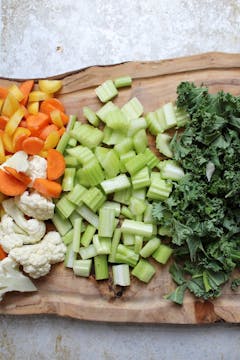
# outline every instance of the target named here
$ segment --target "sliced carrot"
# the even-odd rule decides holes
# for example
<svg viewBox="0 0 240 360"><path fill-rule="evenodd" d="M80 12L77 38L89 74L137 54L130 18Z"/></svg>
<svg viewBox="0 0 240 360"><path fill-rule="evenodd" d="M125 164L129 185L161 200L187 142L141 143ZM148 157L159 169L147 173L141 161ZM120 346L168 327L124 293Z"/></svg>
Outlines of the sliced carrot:
<svg viewBox="0 0 240 360"><path fill-rule="evenodd" d="M62 185L54 181L51 181L47 179L40 178L36 178L33 183L33 188L46 197L57 198L59 197L62 191Z"/></svg>
<svg viewBox="0 0 240 360"><path fill-rule="evenodd" d="M42 140L46 140L46 139L51 132L53 131L57 131L58 129L56 125L52 124L50 125L49 125L45 127L40 131L39 136Z"/></svg>
<svg viewBox="0 0 240 360"><path fill-rule="evenodd" d="M43 149L44 145L44 141L41 139L40 138L31 136L29 137L23 141L22 145L23 151L30 155L35 155L39 154L39 152Z"/></svg>
<svg viewBox="0 0 240 360"><path fill-rule="evenodd" d="M65 133L66 129L67 128L63 127L59 129L58 132L60 136L60 137Z"/></svg>
<svg viewBox="0 0 240 360"><path fill-rule="evenodd" d="M34 81L32 80L26 80L28 81L24 81L19 87L24 96L25 97L21 100L21 104L25 106L27 103L29 94L31 91L34 85Z"/></svg>
<svg viewBox="0 0 240 360"><path fill-rule="evenodd" d="M2 260L8 256L6 252L5 252L1 246L0 247L0 260Z"/></svg>
<svg viewBox="0 0 240 360"><path fill-rule="evenodd" d="M26 121L27 121L27 126L28 128L32 133L37 132L43 128L48 125L49 121L49 116L46 114L39 112L37 114L33 115L29 115Z"/></svg>
<svg viewBox="0 0 240 360"><path fill-rule="evenodd" d="M26 134L22 134L18 136L15 141L13 145L14 147L14 152L16 152L22 150L23 150L23 142L30 136Z"/></svg>
<svg viewBox="0 0 240 360"><path fill-rule="evenodd" d="M23 141L24 140L31 135L31 133L29 129L22 127L18 127L14 133L13 136L12 140L14 151L18 151L21 149L15 150L16 149L16 145L17 143L20 144L18 142L19 138L22 138L21 144ZM24 134L24 138L23 136Z"/></svg>
<svg viewBox="0 0 240 360"><path fill-rule="evenodd" d="M54 149L50 149L48 150L47 163L47 176L49 180L55 180L62 176L65 170L65 160L63 155L58 151Z"/></svg>
<svg viewBox="0 0 240 360"><path fill-rule="evenodd" d="M8 89L4 88L5 87L0 87L0 98L5 99L7 97L8 93Z"/></svg>
<svg viewBox="0 0 240 360"><path fill-rule="evenodd" d="M15 171L17 170L11 167L5 166L4 169L10 174L27 186L30 184L31 180L31 178L27 176L27 175L22 172Z"/></svg>
<svg viewBox="0 0 240 360"><path fill-rule="evenodd" d="M13 176L5 171L1 169L0 170L0 192L8 196L16 196L20 195L26 190L27 186L18 180Z"/></svg>
<svg viewBox="0 0 240 360"><path fill-rule="evenodd" d="M0 116L0 129L3 130L4 130L7 123L9 119L8 117L4 116Z"/></svg>
<svg viewBox="0 0 240 360"><path fill-rule="evenodd" d="M60 100L59 100L55 98L49 98L41 103L40 107L40 111L42 112L50 115L50 112L57 109L58 110L62 112L65 112L64 106L63 105Z"/></svg>
<svg viewBox="0 0 240 360"><path fill-rule="evenodd" d="M68 123L69 119L69 118L65 113L60 111L61 118L64 125L66 125Z"/></svg>

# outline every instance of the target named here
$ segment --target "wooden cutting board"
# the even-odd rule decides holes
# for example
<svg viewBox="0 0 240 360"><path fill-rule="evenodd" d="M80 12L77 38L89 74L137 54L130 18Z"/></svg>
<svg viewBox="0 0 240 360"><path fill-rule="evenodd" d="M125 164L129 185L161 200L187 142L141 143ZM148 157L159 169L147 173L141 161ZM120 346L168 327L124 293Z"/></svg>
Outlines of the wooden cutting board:
<svg viewBox="0 0 240 360"><path fill-rule="evenodd" d="M0 314L54 314L87 320L118 322L192 324L223 321L236 323L240 322L240 292L232 292L227 284L224 288L222 296L217 300L205 302L198 300L187 294L183 306L178 306L168 301L163 299L163 295L173 290L175 286L170 279L167 268L155 263L158 272L149 284L145 285L133 278L130 288L125 289L114 287L110 278L108 281L96 282L94 278L87 279L75 277L72 271L64 268L61 263L53 267L49 275L41 279L34 281L39 291L31 294L10 293L6 295L0 306ZM55 77L63 80L63 88L59 96L66 108L68 114L76 114L82 121L82 106L87 105L95 109L100 108L100 102L96 99L94 88L107 79L112 79L127 74L134 79L132 88L121 90L115 104L122 105L135 95L144 106L145 112L153 111L165 103L176 99L176 87L182 81L193 81L199 84L203 83L208 86L211 92L221 90L228 91L236 95L240 95L240 54L208 53L196 56L153 62L130 62L109 66L95 66ZM9 86L11 79L0 79L0 85Z"/></svg>

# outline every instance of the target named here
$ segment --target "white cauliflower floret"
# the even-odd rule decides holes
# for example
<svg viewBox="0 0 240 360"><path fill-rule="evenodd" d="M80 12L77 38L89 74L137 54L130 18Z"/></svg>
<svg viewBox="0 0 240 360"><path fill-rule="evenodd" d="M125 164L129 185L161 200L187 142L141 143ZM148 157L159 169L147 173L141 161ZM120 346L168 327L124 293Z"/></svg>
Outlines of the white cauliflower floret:
<svg viewBox="0 0 240 360"><path fill-rule="evenodd" d="M24 151L18 151L2 164L0 167L2 170L6 166L14 168L16 171L21 172L25 172L27 171L29 167L28 156Z"/></svg>
<svg viewBox="0 0 240 360"><path fill-rule="evenodd" d="M59 233L55 231L51 231L45 235L45 236L40 243L32 245L28 245L21 247L12 249L8 255L18 263L23 266L23 270L27 273L33 278L38 278L45 275L50 271L51 265L63 261L65 256L66 248L65 244L63 243Z"/></svg>
<svg viewBox="0 0 240 360"><path fill-rule="evenodd" d="M26 236L27 235L20 234L15 232L15 228L14 226L15 224L13 220L9 215L5 214L2 218L0 225L0 244L4 250L5 252L9 253L10 250L16 247L20 247L23 246Z"/></svg>
<svg viewBox="0 0 240 360"><path fill-rule="evenodd" d="M49 200L43 196L36 192L30 194L27 190L20 196L15 198L15 202L17 206L24 214L32 217L39 220L45 220L53 218L55 205L51 200Z"/></svg>
<svg viewBox="0 0 240 360"><path fill-rule="evenodd" d="M29 165L27 172L25 173L31 178L32 182L29 186L32 186L33 181L37 178L46 178L47 176L47 162L44 158L37 155L33 155L28 161Z"/></svg>

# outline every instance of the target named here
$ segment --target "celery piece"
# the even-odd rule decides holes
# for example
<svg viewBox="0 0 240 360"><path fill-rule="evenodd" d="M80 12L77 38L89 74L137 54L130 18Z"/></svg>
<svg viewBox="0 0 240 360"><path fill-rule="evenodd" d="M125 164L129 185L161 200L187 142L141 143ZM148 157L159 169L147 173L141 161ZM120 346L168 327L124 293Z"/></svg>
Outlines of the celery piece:
<svg viewBox="0 0 240 360"><path fill-rule="evenodd" d="M75 219L76 219L80 217L77 211L74 211L69 217L70 223L71 221L72 226L74 226L74 223ZM82 228L84 228L84 224L81 229L83 232Z"/></svg>
<svg viewBox="0 0 240 360"><path fill-rule="evenodd" d="M83 205L82 205L76 209L77 211L85 220L96 228L98 228L99 219L98 215L97 215L93 212L87 206Z"/></svg>
<svg viewBox="0 0 240 360"><path fill-rule="evenodd" d="M146 149L148 144L148 140L146 132L144 129L140 129L136 134L134 134L133 138L133 142L135 150L136 150L137 154L142 153L144 153Z"/></svg>
<svg viewBox="0 0 240 360"><path fill-rule="evenodd" d="M125 245L119 244L117 248L116 257L115 256L116 262L123 262L121 263L127 264L133 267L134 266L137 264L139 257L139 255L137 254L132 250L126 247Z"/></svg>
<svg viewBox="0 0 240 360"><path fill-rule="evenodd" d="M143 237L139 235L136 235L135 238L134 251L136 254L140 254L141 248L142 250L143 242Z"/></svg>
<svg viewBox="0 0 240 360"><path fill-rule="evenodd" d="M78 128L79 130L82 125L82 122L75 122L75 123L72 129L74 131L78 131Z"/></svg>
<svg viewBox="0 0 240 360"><path fill-rule="evenodd" d="M72 228L72 226L71 222L67 219L63 217L57 212L55 212L54 217L53 215L52 221L60 235L63 236L69 232Z"/></svg>
<svg viewBox="0 0 240 360"><path fill-rule="evenodd" d="M171 227L166 226L162 226L158 228L158 234L161 236L166 236L171 237L172 235L172 231Z"/></svg>
<svg viewBox="0 0 240 360"><path fill-rule="evenodd" d="M152 255L153 258L158 262L162 264L166 264L171 255L173 251L173 249L168 246L164 244L160 244L158 248L156 249Z"/></svg>
<svg viewBox="0 0 240 360"><path fill-rule="evenodd" d="M104 208L108 208L113 209L116 217L118 217L120 214L121 207L119 203L118 202L110 201L106 201L103 205Z"/></svg>
<svg viewBox="0 0 240 360"><path fill-rule="evenodd" d="M152 213L153 205L148 203L144 212L144 217L143 219L144 223L152 223L153 221Z"/></svg>
<svg viewBox="0 0 240 360"><path fill-rule="evenodd" d="M65 158L65 163L67 167L77 167L79 163L78 164L78 160L74 157L69 155L66 155Z"/></svg>
<svg viewBox="0 0 240 360"><path fill-rule="evenodd" d="M156 271L152 264L150 264L147 260L141 259L140 260L137 265L136 265L132 271L132 275L133 275L139 279L141 281L147 283L149 282L155 273Z"/></svg>
<svg viewBox="0 0 240 360"><path fill-rule="evenodd" d="M124 219L122 223L121 228L122 233L128 233L142 236L147 237L151 237L153 233L153 225L151 224L145 224L144 222L132 220Z"/></svg>
<svg viewBox="0 0 240 360"><path fill-rule="evenodd" d="M173 104L174 103L171 102L164 104L162 108L164 113L165 118L166 128L167 129L174 127L177 125L177 121Z"/></svg>
<svg viewBox="0 0 240 360"><path fill-rule="evenodd" d="M134 245L135 243L135 235L126 233L123 233L122 236L123 240L123 244L126 246Z"/></svg>
<svg viewBox="0 0 240 360"><path fill-rule="evenodd" d="M131 213L135 216L143 214L146 208L146 202L144 200L140 199L137 198L132 196L130 199L129 210L130 208Z"/></svg>
<svg viewBox="0 0 240 360"><path fill-rule="evenodd" d="M71 229L71 230L67 232L63 237L62 235L62 239L65 245L67 246L72 242L73 238L73 229Z"/></svg>
<svg viewBox="0 0 240 360"><path fill-rule="evenodd" d="M121 174L111 179L105 180L100 183L101 186L105 193L107 194L122 190L130 187L131 185L129 178L124 174Z"/></svg>
<svg viewBox="0 0 240 360"><path fill-rule="evenodd" d="M161 173L156 172L152 172L151 175L151 184L149 188L147 193L147 197L150 199L157 200L166 200L169 196L172 190L172 183L167 180L165 180L161 179L160 174Z"/></svg>
<svg viewBox="0 0 240 360"><path fill-rule="evenodd" d="M183 170L177 162L173 160L163 160L165 161L160 161L158 167L160 170L160 175L162 179L167 179L177 181L179 180L185 175Z"/></svg>
<svg viewBox="0 0 240 360"><path fill-rule="evenodd" d="M62 136L58 143L57 147L56 148L59 152L63 154L65 150L67 145L70 138L70 134L67 132L65 132Z"/></svg>
<svg viewBox="0 0 240 360"><path fill-rule="evenodd" d="M71 136L79 141L81 145L86 146L90 149L94 148L100 144L103 138L103 132L97 128L94 127L88 124L83 124L76 130L71 130L70 133Z"/></svg>
<svg viewBox="0 0 240 360"><path fill-rule="evenodd" d="M190 116L189 115L185 110L177 108L178 107L174 106L175 115L176 115L177 124L177 128L183 127L187 125L188 124L190 120Z"/></svg>
<svg viewBox="0 0 240 360"><path fill-rule="evenodd" d="M99 236L104 237L112 237L114 231L115 225L115 221L114 223L115 217L115 213L114 209L106 208L102 207L99 211L99 221L98 232Z"/></svg>
<svg viewBox="0 0 240 360"><path fill-rule="evenodd" d="M138 189L145 188L145 187L150 185L150 179L148 167L145 167L133 175L131 177L132 185L134 190Z"/></svg>
<svg viewBox="0 0 240 360"><path fill-rule="evenodd" d="M102 163L103 165L103 160L104 160L109 151L111 151L111 149L99 146L95 148L95 156L96 156L98 160L101 165L102 166L103 166Z"/></svg>
<svg viewBox="0 0 240 360"><path fill-rule="evenodd" d="M150 257L157 249L160 245L161 241L156 237L155 237L151 239L144 245L145 246L141 249L140 254L143 258L145 258Z"/></svg>
<svg viewBox="0 0 240 360"><path fill-rule="evenodd" d="M114 81L115 87L118 88L127 87L132 85L132 78L129 76L121 76L123 77L116 78Z"/></svg>
<svg viewBox="0 0 240 360"><path fill-rule="evenodd" d="M158 116L157 116L156 112L149 112L146 116L147 125L148 129L151 134L156 136L156 135L164 130L159 122Z"/></svg>
<svg viewBox="0 0 240 360"><path fill-rule="evenodd" d="M106 80L106 81L96 88L95 91L96 95L97 95L101 102L105 103L107 102L116 96L117 96L118 92L112 80Z"/></svg>
<svg viewBox="0 0 240 360"><path fill-rule="evenodd" d="M118 175L120 171L120 163L119 158L115 150L113 149L111 149L106 155L101 164L105 172L106 176L107 179L112 178Z"/></svg>
<svg viewBox="0 0 240 360"><path fill-rule="evenodd" d="M135 220L139 222L143 222L143 214L139 214L135 216ZM154 231L154 224L153 226L153 233Z"/></svg>
<svg viewBox="0 0 240 360"><path fill-rule="evenodd" d="M89 277L91 270L92 263L92 259L89 259L85 260L75 260L73 264L73 269L74 275L82 277Z"/></svg>
<svg viewBox="0 0 240 360"><path fill-rule="evenodd" d="M84 106L83 109L83 113L84 117L88 120L89 124L90 122L93 126L98 127L99 125L99 119L96 114L93 110L86 106Z"/></svg>
<svg viewBox="0 0 240 360"><path fill-rule="evenodd" d="M68 147L75 147L77 144L77 140L73 138L70 138L68 142Z"/></svg>
<svg viewBox="0 0 240 360"><path fill-rule="evenodd" d="M113 102L110 101L108 102L101 107L96 113L96 114L98 117L99 118L104 122L105 122L105 119L108 113L118 108Z"/></svg>
<svg viewBox="0 0 240 360"><path fill-rule="evenodd" d="M158 231L157 225L155 224L153 224L153 235L157 235Z"/></svg>
<svg viewBox="0 0 240 360"><path fill-rule="evenodd" d="M131 176L135 174L140 170L147 165L147 159L145 155L143 154L138 154L133 158L127 161L127 162L125 165L127 170Z"/></svg>
<svg viewBox="0 0 240 360"><path fill-rule="evenodd" d="M83 194L82 199L83 203L89 207L93 212L95 212L103 205L106 200L106 196L103 194L101 190L100 190L96 187L92 187Z"/></svg>
<svg viewBox="0 0 240 360"><path fill-rule="evenodd" d="M104 174L102 169L97 159L93 159L95 160L91 160L88 164L86 164L81 168L77 171L77 179L80 184L87 187L94 186L95 186L101 183L104 179Z"/></svg>
<svg viewBox="0 0 240 360"><path fill-rule="evenodd" d="M144 186L143 188L135 189L132 190L132 196L141 200L145 200L146 198L146 189Z"/></svg>
<svg viewBox="0 0 240 360"><path fill-rule="evenodd" d="M81 237L81 245L85 247L88 247L90 244L96 231L96 227L92 226L94 225L88 224L84 232Z"/></svg>
<svg viewBox="0 0 240 360"><path fill-rule="evenodd" d="M135 158L136 154L134 150L129 150L129 151L121 155L120 156L120 160L124 165L124 167L126 163L130 160L134 158Z"/></svg>
<svg viewBox="0 0 240 360"><path fill-rule="evenodd" d="M80 217L75 219L73 227L73 242L72 240L73 251L77 253L79 252L81 236L81 234L82 218Z"/></svg>
<svg viewBox="0 0 240 360"><path fill-rule="evenodd" d="M126 138L119 143L114 146L114 148L119 155L119 156L124 154L130 151L131 149L132 151L133 146L133 142L131 138L129 137Z"/></svg>
<svg viewBox="0 0 240 360"><path fill-rule="evenodd" d="M159 162L159 158L148 148L147 148L144 153L144 154L146 158L147 165L149 169L152 169L157 166Z"/></svg>
<svg viewBox="0 0 240 360"><path fill-rule="evenodd" d="M85 146L78 145L78 146L68 149L67 148L67 153L73 157L75 157L79 163L80 163L83 165L88 164L88 162L95 159L94 153L87 147Z"/></svg>
<svg viewBox="0 0 240 360"><path fill-rule="evenodd" d="M65 256L64 263L65 267L69 268L73 268L74 261L75 261L77 257L77 253L75 253L73 249L72 242L71 244L67 246L67 250Z"/></svg>
<svg viewBox="0 0 240 360"><path fill-rule="evenodd" d="M113 200L122 204L129 205L129 203L132 191L131 187L129 187L129 188L121 190L122 191L117 191L114 193Z"/></svg>
<svg viewBox="0 0 240 360"><path fill-rule="evenodd" d="M105 118L105 122L109 128L116 130L118 130L126 134L129 126L129 121L123 113L119 108L117 108L107 113Z"/></svg>
<svg viewBox="0 0 240 360"><path fill-rule="evenodd" d="M143 113L143 107L139 100L135 97L134 97L122 107L122 111L129 120L132 120L140 117Z"/></svg>
<svg viewBox="0 0 240 360"><path fill-rule="evenodd" d="M113 263L114 261L115 263L115 258L117 250L117 248L119 244L121 237L121 230L120 228L116 228L113 234L111 246L111 249L110 254L108 258L108 261Z"/></svg>
<svg viewBox="0 0 240 360"><path fill-rule="evenodd" d="M141 118L134 119L130 121L127 135L131 137L137 133L138 131L143 130L147 128L147 123L145 119L146 118L141 117Z"/></svg>
<svg viewBox="0 0 240 360"><path fill-rule="evenodd" d="M116 265L112 266L113 277L113 281L114 285L127 286L131 285L130 284L130 278L129 265L125 264L119 264L121 265Z"/></svg>
<svg viewBox="0 0 240 360"><path fill-rule="evenodd" d="M95 257L97 254L97 252L93 244L86 247L80 247L79 252L80 255L83 260L89 259Z"/></svg>
<svg viewBox="0 0 240 360"><path fill-rule="evenodd" d="M104 136L102 142L107 145L115 145L123 141L126 135L122 132L118 130L114 130L110 128L107 126L106 125L103 131Z"/></svg>
<svg viewBox="0 0 240 360"><path fill-rule="evenodd" d="M56 206L56 207L61 214L62 215L66 218L68 218L72 213L75 209L76 205L69 201L67 197L67 195L65 195L61 197L60 200L57 201Z"/></svg>
<svg viewBox="0 0 240 360"><path fill-rule="evenodd" d="M81 205L82 201L82 198L84 194L87 190L85 187L79 184L76 184L74 187L67 195L68 200L72 202L73 204L77 205Z"/></svg>
<svg viewBox="0 0 240 360"><path fill-rule="evenodd" d="M108 279L109 277L108 263L107 259L107 255L102 254L94 257L94 261L95 279L97 280L101 280Z"/></svg>
<svg viewBox="0 0 240 360"><path fill-rule="evenodd" d="M62 182L62 187L63 191L70 191L72 190L74 185L74 181L76 170L75 168L66 168L64 174L64 176Z"/></svg>
<svg viewBox="0 0 240 360"><path fill-rule="evenodd" d="M69 119L66 129L67 132L73 129L74 126L77 120L77 119L76 115L71 115L70 114Z"/></svg>
<svg viewBox="0 0 240 360"><path fill-rule="evenodd" d="M172 151L170 147L170 142L172 139L172 138L169 134L165 133L159 133L156 138L156 147L159 151L162 154L170 158L174 157Z"/></svg>
<svg viewBox="0 0 240 360"><path fill-rule="evenodd" d="M127 206L122 206L121 210L121 214L125 217L129 219L134 219L134 216L130 210Z"/></svg>
<svg viewBox="0 0 240 360"><path fill-rule="evenodd" d="M110 254L111 250L111 238L107 237L101 237L96 234L96 235L93 236L93 244L96 250L98 255L101 254Z"/></svg>

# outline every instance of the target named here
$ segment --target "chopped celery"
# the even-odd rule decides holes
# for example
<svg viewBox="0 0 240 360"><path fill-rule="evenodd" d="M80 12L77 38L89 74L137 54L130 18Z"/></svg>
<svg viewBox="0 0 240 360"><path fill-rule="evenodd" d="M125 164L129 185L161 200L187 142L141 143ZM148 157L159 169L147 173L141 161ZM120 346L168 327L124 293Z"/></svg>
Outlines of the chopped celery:
<svg viewBox="0 0 240 360"><path fill-rule="evenodd" d="M112 80L107 80L95 89L95 92L101 102L105 103L112 99L113 98L118 94L118 91L114 84Z"/></svg>
<svg viewBox="0 0 240 360"><path fill-rule="evenodd" d="M70 138L68 142L68 147L75 147L77 144L77 140L73 138Z"/></svg>
<svg viewBox="0 0 240 360"><path fill-rule="evenodd" d="M144 129L140 129L136 134L134 134L133 138L133 142L135 150L136 150L137 154L142 153L144 153L146 149L148 144L148 140L146 132Z"/></svg>
<svg viewBox="0 0 240 360"><path fill-rule="evenodd" d="M123 244L126 246L133 245L135 244L135 235L126 233L123 233L122 236L123 240Z"/></svg>
<svg viewBox="0 0 240 360"><path fill-rule="evenodd" d="M135 158L136 154L134 150L129 150L129 151L125 153L120 155L120 160L122 164L123 164L125 169L126 169L125 166L126 163L130 160L134 158Z"/></svg>
<svg viewBox="0 0 240 360"><path fill-rule="evenodd" d="M159 162L159 158L148 148L147 148L144 153L144 154L146 158L146 162L149 169L152 169L157 166Z"/></svg>
<svg viewBox="0 0 240 360"><path fill-rule="evenodd" d="M85 277L89 277L91 269L92 263L92 259L87 259L89 260L75 260L73 264L73 271L76 276Z"/></svg>
<svg viewBox="0 0 240 360"><path fill-rule="evenodd" d="M62 136L56 148L59 152L63 154L67 146L68 142L70 138L70 134L67 132L65 132Z"/></svg>
<svg viewBox="0 0 240 360"><path fill-rule="evenodd" d="M107 279L109 278L108 263L107 259L107 255L101 254L103 255L98 255L94 257L94 264L95 276L96 280L102 280Z"/></svg>
<svg viewBox="0 0 240 360"><path fill-rule="evenodd" d="M145 155L143 154L138 154L133 158L127 161L127 162L125 165L127 170L131 176L135 174L140 170L147 165L147 159Z"/></svg>
<svg viewBox="0 0 240 360"><path fill-rule="evenodd" d="M157 249L159 246L161 242L158 238L155 237L151 239L144 245L145 246L141 249L140 254L143 258L145 258L150 257Z"/></svg>
<svg viewBox="0 0 240 360"><path fill-rule="evenodd" d="M156 146L160 153L170 158L174 157L172 151L170 147L170 142L172 139L172 138L169 134L165 133L159 133L156 138Z"/></svg>
<svg viewBox="0 0 240 360"><path fill-rule="evenodd" d="M101 182L101 184L100 184L106 194L113 193L113 192L122 190L130 187L131 185L129 178L124 174L122 174L110 179Z"/></svg>
<svg viewBox="0 0 240 360"><path fill-rule="evenodd" d="M101 163L106 175L106 178L112 178L118 175L120 171L120 163L119 158L115 150L113 149L111 150L109 150L105 157L102 161L102 163Z"/></svg>
<svg viewBox="0 0 240 360"><path fill-rule="evenodd" d="M132 136L136 134L139 131L147 128L147 123L145 119L146 118L141 117L141 118L134 119L130 121L127 135L131 137Z"/></svg>
<svg viewBox="0 0 240 360"><path fill-rule="evenodd" d="M74 185L74 181L76 170L75 168L66 168L64 174L64 176L62 182L62 187L63 191L70 191L72 190Z"/></svg>
<svg viewBox="0 0 240 360"><path fill-rule="evenodd" d="M81 219L80 217L75 219L73 229L73 242L72 240L73 251L77 253L78 252L79 252L80 245L81 233L82 217Z"/></svg>
<svg viewBox="0 0 240 360"><path fill-rule="evenodd" d="M82 125L82 123L80 122L75 122L74 126L73 126L72 130L77 131L78 131L78 130Z"/></svg>
<svg viewBox="0 0 240 360"><path fill-rule="evenodd" d="M143 188L150 185L150 180L149 171L148 167L143 167L143 168L133 175L131 176L132 184L134 190Z"/></svg>
<svg viewBox="0 0 240 360"><path fill-rule="evenodd" d="M160 174L161 173L156 172L152 172L151 177L151 184L149 188L147 193L147 197L150 199L157 200L164 200L168 198L172 190L172 183L166 180L161 179Z"/></svg>
<svg viewBox="0 0 240 360"><path fill-rule="evenodd" d="M105 122L105 119L108 113L118 108L113 102L110 101L108 102L101 107L96 113L96 114L98 117L99 118L104 122Z"/></svg>
<svg viewBox="0 0 240 360"><path fill-rule="evenodd" d="M98 255L101 254L110 254L111 250L111 238L107 237L101 237L97 235L94 235L93 238L93 244L96 250Z"/></svg>
<svg viewBox="0 0 240 360"><path fill-rule="evenodd" d="M156 271L154 267L146 260L142 259L140 259L140 260L137 265L136 265L132 271L132 275L133 275L139 279L141 281L147 283L149 282L155 273Z"/></svg>
<svg viewBox="0 0 240 360"><path fill-rule="evenodd" d="M122 131L120 132L126 133L128 129L129 125L129 121L123 113L118 107L107 114L105 118L105 121L108 127L112 129Z"/></svg>
<svg viewBox="0 0 240 360"><path fill-rule="evenodd" d="M100 191L97 187L93 187L83 193L82 199L83 203L89 207L93 212L96 212L103 204L106 200L106 196L103 194L101 190Z"/></svg>
<svg viewBox="0 0 240 360"><path fill-rule="evenodd" d="M60 235L63 236L69 232L72 228L72 226L71 222L67 219L63 217L57 212L55 212L54 217L53 215L52 221Z"/></svg>
<svg viewBox="0 0 240 360"><path fill-rule="evenodd" d="M153 135L157 135L157 134L162 132L165 131L166 127L164 112L163 113L162 107L154 112L151 112L146 115L146 119L150 133Z"/></svg>
<svg viewBox="0 0 240 360"><path fill-rule="evenodd" d="M145 224L144 222L132 220L124 219L122 223L121 229L123 233L128 233L142 236L147 237L151 237L153 233L153 225L151 224Z"/></svg>
<svg viewBox="0 0 240 360"><path fill-rule="evenodd" d="M177 121L174 109L173 103L169 102L171 103L168 103L164 104L162 108L164 113L166 126L165 129L168 129L176 126L177 125Z"/></svg>
<svg viewBox="0 0 240 360"><path fill-rule="evenodd" d="M114 130L110 128L107 126L106 125L103 131L104 137L102 142L107 145L115 145L123 141L126 135L122 132L118 130Z"/></svg>
<svg viewBox="0 0 240 360"><path fill-rule="evenodd" d="M125 217L129 219L134 219L134 216L130 210L127 206L122 206L121 210L121 214Z"/></svg>
<svg viewBox="0 0 240 360"><path fill-rule="evenodd" d="M97 128L94 127L88 124L83 124L76 130L72 130L70 131L70 135L75 138L79 141L81 145L86 146L90 149L91 149L99 145L103 138L103 132Z"/></svg>
<svg viewBox="0 0 240 360"><path fill-rule="evenodd" d="M141 248L142 250L143 242L143 237L139 235L136 235L135 238L134 251L136 254L140 254Z"/></svg>
<svg viewBox="0 0 240 360"><path fill-rule="evenodd" d="M71 244L67 246L67 250L65 256L64 263L65 267L69 268L73 268L74 261L75 261L77 257L77 253L76 252L75 253L73 249L72 242Z"/></svg>
<svg viewBox="0 0 240 360"><path fill-rule="evenodd" d="M102 167L102 165L104 160L109 151L112 151L108 148L106 148L104 147L99 146L95 148L95 156L96 156L98 160Z"/></svg>
<svg viewBox="0 0 240 360"><path fill-rule="evenodd" d="M66 246L70 244L72 242L73 238L73 229L71 229L71 230L67 232L63 237L62 235L62 239L64 243Z"/></svg>
<svg viewBox="0 0 240 360"><path fill-rule="evenodd" d="M146 202L143 200L132 196L130 199L129 209L134 216L140 215L143 214L146 208Z"/></svg>
<svg viewBox="0 0 240 360"><path fill-rule="evenodd" d="M78 164L78 160L75 157L68 155L66 156L65 157L65 163L67 167L77 167L79 163Z"/></svg>
<svg viewBox="0 0 240 360"><path fill-rule="evenodd" d="M67 197L67 195L65 195L61 197L60 200L57 201L56 206L56 207L61 214L62 215L66 218L68 218L72 213L75 209L76 205L69 201Z"/></svg>
<svg viewBox="0 0 240 360"><path fill-rule="evenodd" d="M122 107L122 111L126 116L129 120L132 120L140 117L143 113L143 107L139 100L135 97L134 97Z"/></svg>
<svg viewBox="0 0 240 360"><path fill-rule="evenodd" d="M190 117L189 115L185 110L177 108L175 105L174 108L177 122L177 126L178 128L188 125L186 124L190 121Z"/></svg>
<svg viewBox="0 0 240 360"><path fill-rule="evenodd" d="M104 179L104 174L102 169L98 161L94 159L95 160L91 160L88 164L86 164L81 168L77 171L77 179L80 184L87 187L94 186L100 184Z"/></svg>
<svg viewBox="0 0 240 360"><path fill-rule="evenodd" d="M74 211L69 217L69 219L72 224L73 227L74 225L75 218L76 219L80 217L77 211Z"/></svg>
<svg viewBox="0 0 240 360"><path fill-rule="evenodd" d="M158 248L156 249L152 255L153 258L158 262L162 264L166 264L173 251L173 249L168 246L164 244L160 244Z"/></svg>
<svg viewBox="0 0 240 360"><path fill-rule="evenodd" d="M90 161L94 159L95 159L94 153L87 147L85 146L78 145L78 146L68 149L67 148L67 153L71 156L76 158L78 162L82 164L83 165L87 164Z"/></svg>
<svg viewBox="0 0 240 360"><path fill-rule="evenodd" d="M75 115L71 115L70 114L69 119L66 129L67 132L73 129L74 126L77 120L77 117Z"/></svg>
<svg viewBox="0 0 240 360"><path fill-rule="evenodd" d="M112 237L113 231L114 233L115 223L115 210L110 208L102 207L99 211L99 221L98 232L99 236L104 237Z"/></svg>
<svg viewBox="0 0 240 360"><path fill-rule="evenodd" d="M158 166L160 170L160 174L162 179L168 179L176 181L180 180L184 175L185 175L183 170L176 161L172 160L163 160L165 161L160 161Z"/></svg>
<svg viewBox="0 0 240 360"><path fill-rule="evenodd" d="M97 254L97 252L93 244L86 247L80 247L79 252L80 255L83 260L89 259L96 256Z"/></svg>
<svg viewBox="0 0 240 360"><path fill-rule="evenodd" d="M99 221L99 217L86 206L84 205L82 205L76 209L77 211L85 220L96 228L98 228Z"/></svg>
<svg viewBox="0 0 240 360"><path fill-rule="evenodd" d="M153 235L157 235L158 231L157 225L155 224L153 224Z"/></svg>
<svg viewBox="0 0 240 360"><path fill-rule="evenodd" d="M119 262L127 264L133 267L134 266L137 264L139 257L139 255L137 254L132 250L126 247L125 245L119 244L117 248L116 257L115 256L116 262L120 263Z"/></svg>
<svg viewBox="0 0 240 360"><path fill-rule="evenodd" d="M81 205L82 201L82 198L84 194L87 190L85 187L79 184L76 184L74 187L67 195L68 200L75 204L76 205Z"/></svg>
<svg viewBox="0 0 240 360"><path fill-rule="evenodd" d="M131 138L129 137L126 138L119 143L114 146L114 148L117 152L120 155L124 154L130 151L131 149L132 151L133 146L133 142Z"/></svg>
<svg viewBox="0 0 240 360"><path fill-rule="evenodd" d="M146 198L146 189L144 186L143 188L135 189L132 190L132 196L141 200L145 200Z"/></svg>
<svg viewBox="0 0 240 360"><path fill-rule="evenodd" d="M94 225L88 224L82 236L81 237L81 245L85 246L83 247L88 247L90 244L96 231L96 227L92 226Z"/></svg>
<svg viewBox="0 0 240 360"><path fill-rule="evenodd" d="M143 217L144 223L151 223L153 222L152 211L153 205L148 203L145 210L144 215L144 219Z"/></svg>
<svg viewBox="0 0 240 360"><path fill-rule="evenodd" d="M104 208L109 208L114 210L116 218L117 217L121 214L120 213L121 207L119 203L112 201L106 201L103 205Z"/></svg>
<svg viewBox="0 0 240 360"><path fill-rule="evenodd" d="M121 236L121 230L120 228L116 228L113 234L111 246L111 251L109 256L108 259L109 262L115 262L115 255L116 257L117 248L119 244Z"/></svg>
<svg viewBox="0 0 240 360"><path fill-rule="evenodd" d="M132 78L129 76L121 76L123 77L116 78L114 81L115 87L118 88L127 87L132 85Z"/></svg>
<svg viewBox="0 0 240 360"><path fill-rule="evenodd" d="M84 117L88 120L89 124L90 122L93 126L98 127L99 125L99 119L96 114L93 110L86 106L84 106L83 109L83 113Z"/></svg>
<svg viewBox="0 0 240 360"><path fill-rule="evenodd" d="M130 284L130 277L129 266L126 264L119 264L121 265L116 265L112 266L113 276L113 281L114 285L127 286L131 285Z"/></svg>
<svg viewBox="0 0 240 360"><path fill-rule="evenodd" d="M129 205L130 198L132 193L132 190L130 186L129 188L121 190L122 191L117 191L114 193L113 200L122 204Z"/></svg>

